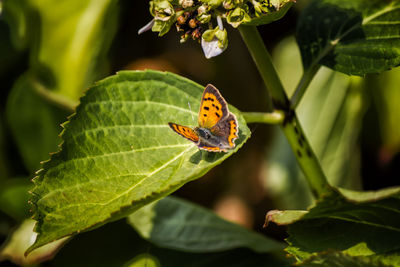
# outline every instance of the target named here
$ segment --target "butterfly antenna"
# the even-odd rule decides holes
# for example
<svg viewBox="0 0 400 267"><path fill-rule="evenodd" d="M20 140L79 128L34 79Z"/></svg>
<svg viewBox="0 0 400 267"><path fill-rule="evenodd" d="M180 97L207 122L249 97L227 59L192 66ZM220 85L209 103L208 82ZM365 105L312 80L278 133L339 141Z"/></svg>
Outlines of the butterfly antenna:
<svg viewBox="0 0 400 267"><path fill-rule="evenodd" d="M193 122L195 121L193 115L190 103L188 100L189 111L190 110Z"/></svg>

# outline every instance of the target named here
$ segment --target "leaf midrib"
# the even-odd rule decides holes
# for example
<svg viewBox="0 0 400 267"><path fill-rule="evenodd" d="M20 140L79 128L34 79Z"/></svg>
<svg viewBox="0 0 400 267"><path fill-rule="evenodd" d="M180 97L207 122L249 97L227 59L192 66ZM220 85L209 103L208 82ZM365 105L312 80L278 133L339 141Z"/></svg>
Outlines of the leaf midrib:
<svg viewBox="0 0 400 267"><path fill-rule="evenodd" d="M168 108L179 110L184 112L191 113L196 115L198 114L194 112L188 109L187 109L170 104L162 102L158 102L145 100L100 100L102 101L97 101L89 103L86 104L86 107L105 104L112 104L110 105L118 104L122 104L120 103L131 105L140 104L157 105L164 106Z"/></svg>
<svg viewBox="0 0 400 267"><path fill-rule="evenodd" d="M63 162L63 164L65 164L72 161L79 160L84 160L102 157L106 157L113 156L117 154L128 154L130 153L146 151L156 149L175 147L186 147L190 148L194 147L194 145L190 143L186 143L188 144L183 144L171 145L165 146L151 147L140 149L129 151L122 151L118 152L99 155L83 158L79 158L71 159L67 161ZM81 182L81 183L63 187L59 189L55 189L48 193L43 195L44 196L40 199L43 200L52 196L53 194L71 189L76 187L77 188L82 185L95 182L90 180L90 181ZM110 176L110 178L121 177L119 176L141 175L151 175L151 171L150 173L132 173L114 176ZM108 178L106 179L102 179L102 181L107 180ZM183 150L186 151L187 149Z"/></svg>
<svg viewBox="0 0 400 267"><path fill-rule="evenodd" d="M181 147L192 146L192 144L187 142L185 143L181 143L170 145L159 146L147 147L143 147L143 148L120 151L108 153L95 155L84 157L72 158L68 160L62 162L62 164L66 164L70 162L76 161L89 160L93 159L100 158L112 157L118 155L125 155L133 153L146 151L158 149L166 149L170 148Z"/></svg>
<svg viewBox="0 0 400 267"><path fill-rule="evenodd" d="M75 134L73 136L75 139L79 136L85 134L89 132L91 132L95 133L103 130L120 129L129 128L127 129L138 128L171 128L166 124L146 124L140 125L122 124L117 124L113 125L99 127L89 128Z"/></svg>
<svg viewBox="0 0 400 267"><path fill-rule="evenodd" d="M191 143L187 148L167 162L162 165L158 168L146 176L144 177L138 182L134 185L129 188L125 191L119 194L115 197L103 204L106 205L107 205L123 196L128 194L145 180L150 177L159 172L165 168L176 160L183 156L186 152L195 147Z"/></svg>

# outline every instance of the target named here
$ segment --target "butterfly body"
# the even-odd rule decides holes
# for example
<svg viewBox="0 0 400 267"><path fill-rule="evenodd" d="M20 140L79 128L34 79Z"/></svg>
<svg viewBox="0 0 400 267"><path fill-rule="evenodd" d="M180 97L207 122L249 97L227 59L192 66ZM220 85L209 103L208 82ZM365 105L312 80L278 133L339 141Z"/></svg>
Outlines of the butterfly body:
<svg viewBox="0 0 400 267"><path fill-rule="evenodd" d="M199 126L192 129L192 128L173 123L169 123L169 125L173 131L185 138L193 142L201 149L214 152L224 152L235 147L234 140L238 138L238 124L235 116L233 113L229 112L227 104L217 89L209 83L204 90L200 107L198 122Z"/></svg>
<svg viewBox="0 0 400 267"><path fill-rule="evenodd" d="M200 145L200 144L205 147L217 147L224 151L231 148L231 146L226 142L224 142L224 139L219 136L214 135L209 129L196 127L197 128L194 128L195 133L197 133L199 137L199 141L198 145Z"/></svg>

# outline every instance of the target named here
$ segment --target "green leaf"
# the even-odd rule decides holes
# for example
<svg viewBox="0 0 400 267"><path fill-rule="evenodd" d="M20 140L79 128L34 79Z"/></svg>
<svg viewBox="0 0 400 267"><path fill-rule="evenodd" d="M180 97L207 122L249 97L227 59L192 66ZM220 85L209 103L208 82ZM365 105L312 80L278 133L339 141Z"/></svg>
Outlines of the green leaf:
<svg viewBox="0 0 400 267"><path fill-rule="evenodd" d="M45 163L35 182L33 203L36 207L35 218L38 222L36 230L40 235L30 250L62 237L95 228L128 215L139 208L174 191L187 182L200 177L238 150L250 136L250 132L238 110L230 105L230 111L236 114L239 125L239 138L236 142L236 148L226 153L215 153L200 151L195 144L174 133L168 126L168 122L174 122L185 125L195 125L196 112L189 110L188 103L197 111L199 108L203 87L189 80L173 74L153 71L135 72L125 71L96 83L81 100L75 115L64 125L65 129L62 134L63 142L60 152L53 155L50 161Z"/></svg>
<svg viewBox="0 0 400 267"><path fill-rule="evenodd" d="M365 106L362 94L364 85L359 77L350 77L323 67L314 78L297 109L298 115L307 136L331 185L355 189L359 189L359 150L357 140L361 126L361 119L364 113ZM274 198L276 204L279 209L306 209L311 203L311 196L307 182L297 164L296 159L283 133L277 132L276 140L273 144L266 161L267 170L265 181L267 187ZM299 52L293 36L285 39L278 45L273 54L273 58L288 95L293 94L296 84L301 77L301 61Z"/></svg>
<svg viewBox="0 0 400 267"><path fill-rule="evenodd" d="M290 236L287 240L290 245L286 250L300 261L302 261L317 253L333 250L346 252L349 256L366 256L375 255L382 256L382 259L393 256L391 254L400 250L400 211L400 187L371 192L358 192L342 189L341 188L339 193L328 196L318 201L315 207L311 208L305 215L299 217L293 222L293 213L288 213L289 218L287 220L290 224L288 230Z"/></svg>
<svg viewBox="0 0 400 267"><path fill-rule="evenodd" d="M249 25L258 26L262 25L269 24L282 18L287 12L293 4L294 0L282 0L284 1L279 1L277 10L275 11L269 12L258 17L252 17L250 21L242 23L244 24L242 25Z"/></svg>
<svg viewBox="0 0 400 267"><path fill-rule="evenodd" d="M10 1L2 1L2 18L6 21L10 28L10 37L13 44L17 49L22 50L27 48L29 44L31 38L35 35L34 31L38 29L37 20L35 20L35 11L28 6L24 0L14 0Z"/></svg>
<svg viewBox="0 0 400 267"><path fill-rule="evenodd" d="M122 266L125 267L140 267L144 266L149 267L159 267L161 266L157 258L152 255L147 253L143 253L143 254L138 255L130 261Z"/></svg>
<svg viewBox="0 0 400 267"><path fill-rule="evenodd" d="M31 44L30 63L31 70L37 80L48 89L63 95L75 101L80 97L83 91L96 79L103 76L108 67L106 62L107 53L116 29L118 7L115 0L84 1L74 0L63 2L52 0L39 1L35 0L17 1L6 1L5 12L10 14L9 22L12 35L21 48Z"/></svg>
<svg viewBox="0 0 400 267"><path fill-rule="evenodd" d="M380 0L355 0L351 1L333 0L315 0L302 12L297 29L297 39L302 55L304 69L308 69L317 64L321 64L343 73L361 76L370 73L378 73L392 68L400 64L400 29L399 25L400 9L400 2L395 0L384 1Z"/></svg>
<svg viewBox="0 0 400 267"><path fill-rule="evenodd" d="M283 210L285 211L277 210L272 210L267 213L265 223L264 225L267 226L270 222L274 222L275 224L282 225L287 225L295 222L299 220L303 215L307 214L307 211L297 210Z"/></svg>
<svg viewBox="0 0 400 267"><path fill-rule="evenodd" d="M398 127L398 119L400 116L400 105L397 103L400 98L400 92L399 88L400 80L400 68L397 68L377 76L370 76L367 78L368 88L372 96L372 100L376 106L376 110L379 121L378 123L380 132L381 140L383 148L382 151L389 155L389 157L393 156L400 151L400 127ZM384 90L377 90L377 88L384 88Z"/></svg>
<svg viewBox="0 0 400 267"><path fill-rule="evenodd" d="M346 253L338 252L323 252L312 256L311 258L298 266L304 266L311 267L315 266L322 267L330 267L334 266L347 267L388 267L394 265L387 265L383 262L378 259L373 257L363 256L351 256Z"/></svg>
<svg viewBox="0 0 400 267"><path fill-rule="evenodd" d="M28 202L30 195L28 192L32 187L32 184L28 178L13 178L1 182L0 193L0 210L12 217L16 220L21 221L29 217L29 208Z"/></svg>
<svg viewBox="0 0 400 267"><path fill-rule="evenodd" d="M32 81L28 77L27 73L18 79L11 91L8 97L7 102L6 112L8 123L10 127L24 163L31 174L40 168L40 161L49 159L49 153L57 150L57 146L60 142L59 133L61 129L60 123L64 121L68 114L44 101L38 94Z"/></svg>
<svg viewBox="0 0 400 267"><path fill-rule="evenodd" d="M7 155L7 144L6 133L4 125L3 118L0 118L0 184L4 181L9 177L10 173L9 155Z"/></svg>
<svg viewBox="0 0 400 267"><path fill-rule="evenodd" d="M160 247L198 253L223 251L241 247L242 248L248 248L259 253L264 253L283 249L284 245L278 242L255 233L233 223L226 221L210 211L206 209L178 198L172 197L167 197L151 205L148 205L129 216L129 223L146 239Z"/></svg>
<svg viewBox="0 0 400 267"><path fill-rule="evenodd" d="M133 258L140 259L138 256L146 254L159 262L162 267L174 267L178 266L193 267L232 267L255 266L264 266L267 261L269 267L289 267L292 260L286 258L283 252L259 254L247 249L236 249L222 252L204 253L190 253L158 247L143 239L125 221L121 220L106 225L93 231L85 233L69 241L51 262L52 266L62 267L79 266L94 266L98 267L119 266L125 266L131 263Z"/></svg>
<svg viewBox="0 0 400 267"><path fill-rule="evenodd" d="M1 38L0 47L0 80L3 81L2 84L3 90L9 87L8 85L13 81L13 78L17 70L21 67L20 64L24 61L23 53L17 50L15 46L12 42L10 34L10 27L4 20L0 20L0 40Z"/></svg>

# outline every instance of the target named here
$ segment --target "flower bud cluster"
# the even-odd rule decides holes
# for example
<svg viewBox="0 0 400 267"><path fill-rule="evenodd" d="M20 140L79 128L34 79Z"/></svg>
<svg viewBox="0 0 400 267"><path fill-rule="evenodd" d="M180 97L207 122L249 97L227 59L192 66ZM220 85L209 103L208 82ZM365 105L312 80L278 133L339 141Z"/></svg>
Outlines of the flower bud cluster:
<svg viewBox="0 0 400 267"><path fill-rule="evenodd" d="M289 2L293 2L296 0L150 0L150 12L154 18L152 26L152 30L158 32L160 36L168 32L174 23L179 33L181 31L181 42L184 42L190 38L194 40L209 42L212 40L219 49L226 48L228 42L227 37L226 30L223 30L222 21L216 29L212 24L217 18L222 19L235 28L244 23L249 22L254 18L257 18L270 12L276 11Z"/></svg>
<svg viewBox="0 0 400 267"><path fill-rule="evenodd" d="M179 33L182 32L181 38L181 42L184 42L191 37L194 40L200 40L203 33L206 30L211 19L211 4L207 4L206 1L192 0L152 0L150 3L150 12L154 18L154 24L152 30L158 32L162 35L169 31L174 23Z"/></svg>

